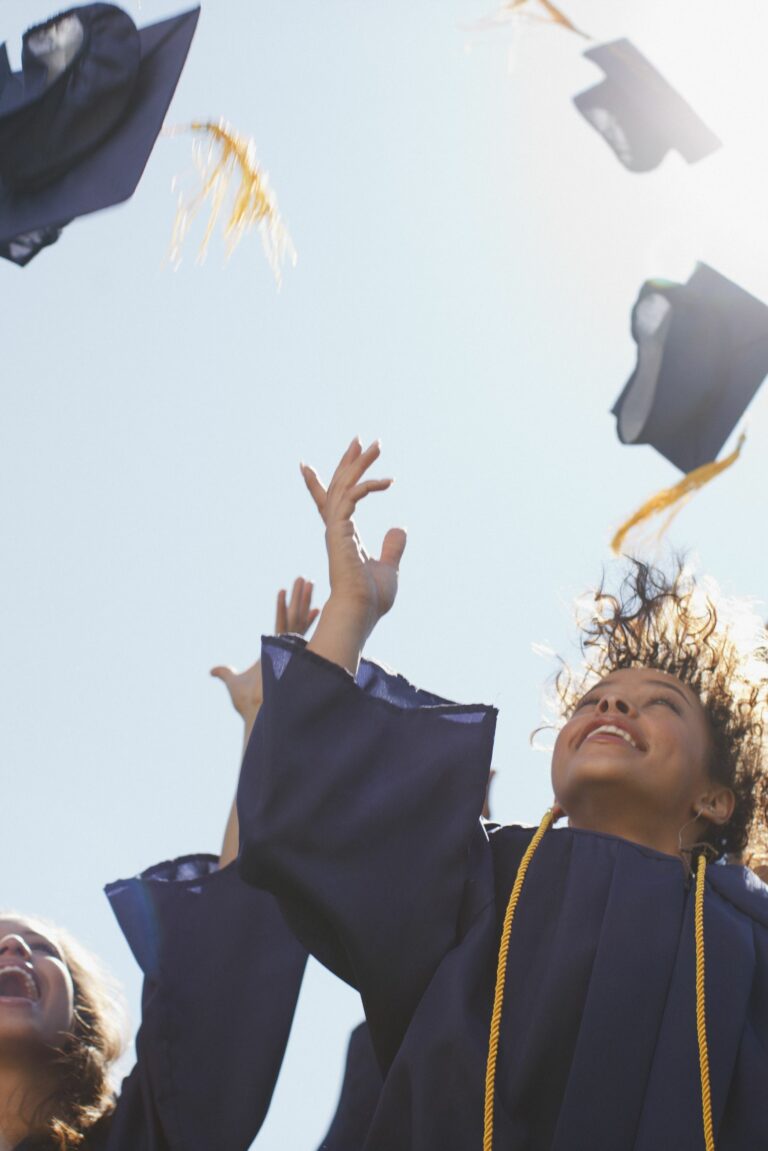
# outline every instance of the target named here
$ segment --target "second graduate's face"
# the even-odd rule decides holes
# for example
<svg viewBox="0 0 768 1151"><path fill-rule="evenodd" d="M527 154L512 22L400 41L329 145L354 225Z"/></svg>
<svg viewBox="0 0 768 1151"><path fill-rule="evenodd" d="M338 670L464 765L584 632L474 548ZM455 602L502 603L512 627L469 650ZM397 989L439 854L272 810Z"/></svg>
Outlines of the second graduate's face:
<svg viewBox="0 0 768 1151"><path fill-rule="evenodd" d="M680 829L697 814L710 783L708 769L711 757L712 741L707 717L696 694L674 676L648 667L613 671L585 694L558 735L552 762L552 780L556 799L575 824L600 829L594 825L601 812L610 814L608 831L624 817L630 825L636 819L638 827L658 820L658 826Z"/></svg>
<svg viewBox="0 0 768 1151"><path fill-rule="evenodd" d="M73 1026L74 987L71 974L55 938L43 927L22 917L0 918L0 1049L13 1044L57 1046Z"/></svg>

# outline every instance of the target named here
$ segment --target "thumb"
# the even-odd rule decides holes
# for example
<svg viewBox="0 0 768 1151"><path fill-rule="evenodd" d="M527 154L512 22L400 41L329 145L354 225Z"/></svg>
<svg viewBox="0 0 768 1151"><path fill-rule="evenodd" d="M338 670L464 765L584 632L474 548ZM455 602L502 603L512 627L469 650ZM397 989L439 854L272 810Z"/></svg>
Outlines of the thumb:
<svg viewBox="0 0 768 1151"><path fill-rule="evenodd" d="M210 670L210 675L223 681L229 690L236 674L232 668L225 666L216 666Z"/></svg>
<svg viewBox="0 0 768 1151"><path fill-rule="evenodd" d="M392 528L385 535L381 551L380 561L385 564L392 567L397 571L406 545L407 539L405 530L398 528Z"/></svg>

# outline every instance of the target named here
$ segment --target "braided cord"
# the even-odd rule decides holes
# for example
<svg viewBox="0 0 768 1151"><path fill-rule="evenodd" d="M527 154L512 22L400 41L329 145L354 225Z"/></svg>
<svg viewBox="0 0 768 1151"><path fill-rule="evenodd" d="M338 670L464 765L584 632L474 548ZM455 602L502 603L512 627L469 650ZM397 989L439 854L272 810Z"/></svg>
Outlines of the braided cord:
<svg viewBox="0 0 768 1151"><path fill-rule="evenodd" d="M529 864L545 833L553 821L554 809L549 809L544 815L521 860L510 895L505 914L499 949L495 990L490 1032L485 1084L483 1151L493 1151L493 1137L496 1070L510 936L515 912Z"/></svg>
<svg viewBox="0 0 768 1151"><path fill-rule="evenodd" d="M715 1151L711 1098L709 1063L706 1028L704 928L704 904L706 859L703 854L698 857L696 880L695 905L696 990L696 1017L700 1072L703 1125L706 1151Z"/></svg>

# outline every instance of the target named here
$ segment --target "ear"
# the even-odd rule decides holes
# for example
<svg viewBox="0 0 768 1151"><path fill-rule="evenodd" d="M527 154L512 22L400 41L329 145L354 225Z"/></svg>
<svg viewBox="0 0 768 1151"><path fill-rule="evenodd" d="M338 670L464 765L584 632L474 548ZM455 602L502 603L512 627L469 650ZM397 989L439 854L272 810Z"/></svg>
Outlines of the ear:
<svg viewBox="0 0 768 1151"><path fill-rule="evenodd" d="M735 807L735 797L733 792L729 787L719 786L710 789L701 797L695 806L696 814L714 824L721 826L727 823L732 818Z"/></svg>

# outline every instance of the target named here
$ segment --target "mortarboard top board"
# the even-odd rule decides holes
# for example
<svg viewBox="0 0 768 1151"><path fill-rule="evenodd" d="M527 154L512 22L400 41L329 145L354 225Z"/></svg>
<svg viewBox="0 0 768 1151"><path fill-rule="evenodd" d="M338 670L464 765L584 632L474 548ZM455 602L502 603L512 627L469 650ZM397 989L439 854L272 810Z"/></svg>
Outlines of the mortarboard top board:
<svg viewBox="0 0 768 1151"><path fill-rule="evenodd" d="M75 218L126 201L135 191L162 125L186 59L199 15L199 7L138 30L130 17L115 5L99 3L73 8L24 33L21 72L11 72L4 44L0 50L0 255L24 266L43 247L57 240L61 228ZM55 42L62 27L70 37L69 49Z"/></svg>
<svg viewBox="0 0 768 1151"><path fill-rule="evenodd" d="M699 117L690 105L676 92L629 40L620 39L585 51L584 57L596 63L605 73L604 81L574 97L574 103L583 116L604 138L624 166L632 172L650 171L659 165L668 151L676 149L690 164L700 160L719 148L722 143Z"/></svg>
<svg viewBox="0 0 768 1151"><path fill-rule="evenodd" d="M652 280L644 284L632 311L632 334L638 346L637 366L613 407L619 439L626 444L649 444L686 474L713 462L768 373L768 306L705 264L698 264L686 285Z"/></svg>

